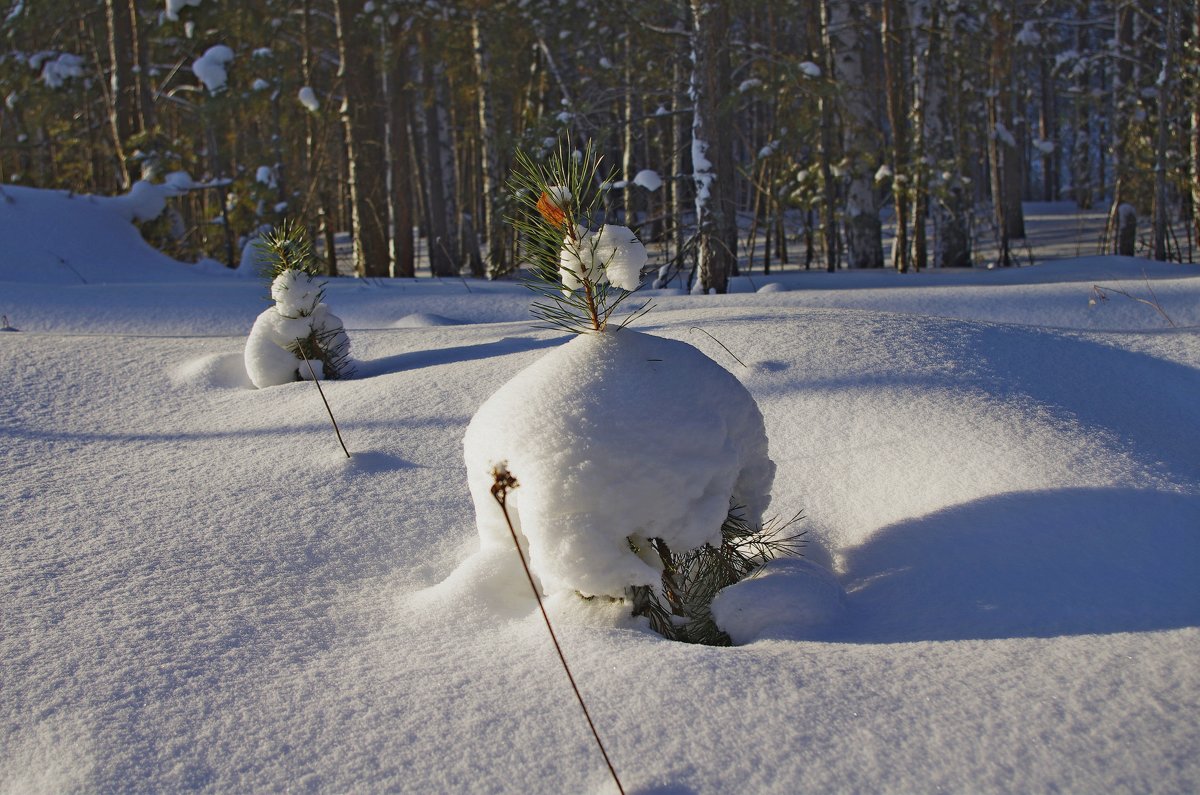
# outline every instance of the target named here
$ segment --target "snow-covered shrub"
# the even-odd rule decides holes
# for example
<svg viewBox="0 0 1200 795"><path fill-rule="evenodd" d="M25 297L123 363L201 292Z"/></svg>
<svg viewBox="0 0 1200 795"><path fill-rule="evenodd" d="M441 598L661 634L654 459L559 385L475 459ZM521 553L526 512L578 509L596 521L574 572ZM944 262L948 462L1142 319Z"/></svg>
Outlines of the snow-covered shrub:
<svg viewBox="0 0 1200 795"><path fill-rule="evenodd" d="M303 229L297 225L286 224L264 240L263 247L272 267L271 299L276 303L257 317L248 337L244 355L247 374L256 387L262 388L314 377L320 379L339 379L352 375L349 354L350 343L341 321L323 302L323 282L319 281L316 264Z"/></svg>
<svg viewBox="0 0 1200 795"><path fill-rule="evenodd" d="M493 466L502 460L521 485L508 496L510 517L528 549L530 565L547 595L563 590L628 600L637 612L648 614L655 628L675 638L684 625L705 617L707 607L685 593L691 582L711 600L716 591L701 580L717 567L722 576L735 558L695 559L696 550L718 551L732 545L753 562L754 531L769 501L774 472L762 417L752 396L734 376L687 343L616 328L603 333L580 334L519 373L484 403L472 419L464 439L464 451L482 546L512 545L504 517L491 494ZM749 572L750 566L722 584L730 584ZM671 419L665 422L660 411L669 407ZM668 615L679 614L680 627Z"/></svg>
<svg viewBox="0 0 1200 795"><path fill-rule="evenodd" d="M489 556L517 539L542 590L549 595L563 593L622 600L667 638L709 643L731 642L712 619L709 606L722 587L738 582L771 556L796 551L796 539L758 530L775 473L761 413L749 392L733 375L687 343L640 333L608 320L621 300L638 286L647 253L628 228L605 225L589 230L587 208L595 208L596 162L590 152L577 160L559 156L544 167L526 159L516 184L530 211L518 225L527 246L526 261L533 273L532 288L544 299L533 307L535 317L578 335L516 375L480 407L464 436L464 452L483 555ZM498 470L512 476L519 485L507 492L503 507L496 496Z"/></svg>

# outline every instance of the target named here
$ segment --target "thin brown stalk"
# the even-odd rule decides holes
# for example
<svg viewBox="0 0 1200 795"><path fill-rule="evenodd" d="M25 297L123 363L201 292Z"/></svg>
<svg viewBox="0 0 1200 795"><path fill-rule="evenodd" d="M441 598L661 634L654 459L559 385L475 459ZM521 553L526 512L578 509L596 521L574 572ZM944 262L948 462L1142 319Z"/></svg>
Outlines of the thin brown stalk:
<svg viewBox="0 0 1200 795"><path fill-rule="evenodd" d="M501 509L522 565L555 649L585 718L612 777L621 795L625 795L625 791L604 746L576 683L546 611L540 593L524 555L506 506L507 492L519 486L515 478L502 463L494 468L493 473L494 484L490 490Z"/></svg>
<svg viewBox="0 0 1200 795"><path fill-rule="evenodd" d="M330 418L339 442L347 458L351 457L341 435L332 411L326 398L310 361L304 351L303 346L298 339L298 344L297 349L300 353L308 369L313 382L316 386Z"/></svg>
<svg viewBox="0 0 1200 795"><path fill-rule="evenodd" d="M748 366L717 338L702 328L694 326L690 329L704 333L716 342L733 358L743 367L748 369Z"/></svg>

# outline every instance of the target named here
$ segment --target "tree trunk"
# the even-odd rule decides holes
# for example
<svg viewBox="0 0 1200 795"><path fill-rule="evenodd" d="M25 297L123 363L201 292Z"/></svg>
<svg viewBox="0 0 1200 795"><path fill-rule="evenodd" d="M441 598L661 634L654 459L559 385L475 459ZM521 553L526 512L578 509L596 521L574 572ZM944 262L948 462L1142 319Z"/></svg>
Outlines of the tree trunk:
<svg viewBox="0 0 1200 795"><path fill-rule="evenodd" d="M832 169L832 164L836 155L834 100L824 91L819 97L819 111L821 119L819 162L822 184L821 220L826 260L826 270L831 273L836 271L841 263L841 238L838 227L838 192ZM821 22L820 43L823 55L822 62L826 75L832 78L835 74L835 58L830 38L831 0L821 0L819 9Z"/></svg>
<svg viewBox="0 0 1200 795"><path fill-rule="evenodd" d="M1076 96L1074 104L1074 136L1070 163L1072 190L1072 195L1079 209L1091 209L1093 202L1091 164L1092 104L1090 99L1091 79L1091 68L1085 65L1076 76L1074 90ZM1075 48L1077 52L1084 53L1088 47L1088 30L1080 23L1076 28ZM1089 14L1089 0L1079 0L1076 15L1081 21Z"/></svg>
<svg viewBox="0 0 1200 795"><path fill-rule="evenodd" d="M1188 95L1188 102L1191 108L1191 133L1190 144L1191 166L1191 182L1190 186L1191 200L1192 225L1194 230L1194 238L1200 245L1200 90L1193 86ZM1193 5L1192 47L1195 59L1195 52L1200 49L1200 0L1194 0ZM1194 60L1191 67L1200 71L1200 64Z"/></svg>
<svg viewBox="0 0 1200 795"><path fill-rule="evenodd" d="M424 146L426 204L426 235L431 274L437 278L456 275L456 267L451 249L452 244L448 235L447 220L450 214L447 204L447 191L453 187L447 186L442 157L443 144L441 139L442 127L439 111L438 75L435 66L437 56L433 51L428 31L422 26L418 31L422 69L423 138Z"/></svg>
<svg viewBox="0 0 1200 795"><path fill-rule="evenodd" d="M902 40L898 0L882 0L882 32L887 112L892 135L891 157L893 174L892 181L896 228L892 259L894 268L901 273L907 273L909 266L908 234L907 223L908 208L906 186L908 181L907 120L905 112L906 102L904 87L907 82L903 73L903 62L906 49Z"/></svg>
<svg viewBox="0 0 1200 795"><path fill-rule="evenodd" d="M408 78L408 42L406 36L400 36L393 44L393 49L389 80L389 136L390 184L389 197L392 226L391 250L392 277L415 277L412 200L412 179L409 156L410 148L409 118L410 94L405 88Z"/></svg>
<svg viewBox="0 0 1200 795"><path fill-rule="evenodd" d="M125 150L126 144L137 130L136 116L138 98L134 78L135 54L134 56L131 10L128 0L105 0L107 35L110 65L108 95L109 99L108 115L116 155L118 180L122 189L127 190L132 182Z"/></svg>
<svg viewBox="0 0 1200 795"><path fill-rule="evenodd" d="M1157 95L1157 131L1155 153L1153 211L1153 256L1155 260L1165 261L1169 258L1168 243L1168 192L1167 177L1168 121L1170 93L1174 86L1175 50L1177 43L1177 27L1174 2L1168 2L1164 21L1166 40L1162 58L1162 69L1158 78Z"/></svg>
<svg viewBox="0 0 1200 795"><path fill-rule="evenodd" d="M1117 232L1120 222L1120 206L1129 202L1128 195L1131 166L1127 143L1134 133L1133 115L1136 104L1136 88L1131 54L1134 48L1134 23L1135 9L1133 0L1120 0L1115 11L1114 22L1116 45L1115 52L1117 60L1113 67L1112 89L1113 95L1113 110L1111 124L1111 143L1110 156L1112 164L1113 186L1106 236L1114 253L1119 243Z"/></svg>
<svg viewBox="0 0 1200 795"><path fill-rule="evenodd" d="M340 77L343 85L344 99L341 112L347 149L351 220L356 274L360 277L385 277L390 274L386 181L386 159L382 148L386 142L378 81L379 71L375 56L374 27L363 15L363 0L335 0Z"/></svg>
<svg viewBox="0 0 1200 795"><path fill-rule="evenodd" d="M849 167L844 216L847 262L850 268L883 268L882 233L878 206L874 190L874 176L877 166L877 154L882 147L867 77L863 65L864 58L867 5L853 0L832 0L829 4L829 34L834 66L832 77L837 81L842 97L842 129L843 151Z"/></svg>
<svg viewBox="0 0 1200 795"><path fill-rule="evenodd" d="M505 275L509 271L508 252L502 215L499 204L502 179L499 161L497 130L492 103L488 56L480 23L479 12L474 12L471 19L471 27L475 69L477 81L478 113L480 136L480 152L485 234L487 255L486 260L489 277L494 278Z"/></svg>
<svg viewBox="0 0 1200 795"><path fill-rule="evenodd" d="M729 94L728 51L726 45L728 30L727 9L724 4L697 0L690 0L693 21L692 38L693 70L691 84L691 96L693 103L692 150L693 178L696 186L697 272L692 292L727 293L729 276L735 272L737 241L732 142L728 112L722 108L722 102Z"/></svg>
<svg viewBox="0 0 1200 795"><path fill-rule="evenodd" d="M990 15L991 43L989 60L988 133L988 148L993 209L998 239L998 251L997 264L1003 267L1015 265L1011 248L1012 240L1024 238L1024 222L1020 203L1021 191L1020 149L1016 140L1011 86L1012 66L1013 14L1009 7L994 7Z"/></svg>

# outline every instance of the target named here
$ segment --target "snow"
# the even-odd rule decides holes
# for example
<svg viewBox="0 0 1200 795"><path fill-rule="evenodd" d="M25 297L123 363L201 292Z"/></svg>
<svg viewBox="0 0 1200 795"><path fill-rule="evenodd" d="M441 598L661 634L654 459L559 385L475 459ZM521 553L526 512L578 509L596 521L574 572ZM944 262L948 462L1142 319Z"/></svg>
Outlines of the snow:
<svg viewBox="0 0 1200 795"><path fill-rule="evenodd" d="M806 77L815 79L821 77L823 73L821 67L810 61L804 61L799 64L799 68Z"/></svg>
<svg viewBox="0 0 1200 795"><path fill-rule="evenodd" d="M577 228L576 241L566 239L560 255L560 275L565 290L569 291L583 288L583 279L599 284L608 283L623 290L632 291L640 286L641 270L648 261L647 251L629 227L607 224L595 232L587 231L581 227Z"/></svg>
<svg viewBox="0 0 1200 795"><path fill-rule="evenodd" d="M226 88L228 76L226 67L233 60L234 56L232 49L225 45L214 45L206 50L204 54L193 63L192 68L193 73L200 79L210 93L216 93Z"/></svg>
<svg viewBox="0 0 1200 795"><path fill-rule="evenodd" d="M661 585L661 567L631 551L629 540L663 539L671 550L681 553L708 544L720 545L720 529L732 503L745 507L747 520L758 523L767 504L775 467L768 457L764 423L751 394L728 372L688 344L613 327L608 332L578 335L521 371L485 402L469 423L463 443L466 466L484 557L512 550L509 529L491 492L494 466L504 463L520 484L510 497L512 520L528 544L530 567L547 593L578 591L588 596L622 597L628 585ZM646 406L677 406L687 411L674 422L663 424Z"/></svg>
<svg viewBox="0 0 1200 795"><path fill-rule="evenodd" d="M278 386L314 376L322 378L326 377L321 360L312 358L306 363L296 351L299 340L315 339L320 347L338 358L348 355L350 343L342 322L321 300L323 283L300 271L286 269L274 279L271 286L271 296L275 304L263 311L255 321L247 340L244 357L247 375L254 386L260 388Z"/></svg>
<svg viewBox="0 0 1200 795"><path fill-rule="evenodd" d="M663 183L661 176L655 171L648 169L644 169L637 172L632 181L632 183L646 189L651 192L655 192L660 189Z"/></svg>
<svg viewBox="0 0 1200 795"><path fill-rule="evenodd" d="M359 377L322 384L353 457L345 460L312 383L252 389L242 360L247 331L264 306L262 282L204 275L148 249L132 225L93 197L4 186L0 201L0 311L19 332L0 333L0 545L0 791L215 791L612 792L513 553L482 554L461 440L480 407L518 372L562 351L564 337L530 327L528 292L515 282L332 279L325 293L353 336ZM1200 789L1200 414L1200 266L1082 255L1025 268L920 272L756 272L732 279L732 295L695 297L662 290L636 329L649 337L686 342L734 375L759 406L776 470L768 514L804 511L809 543L804 562L784 561L717 599L744 645L723 650L665 642L612 603L560 594L548 604L560 641L614 763L629 792L1194 792ZM672 405L641 403L619 416L678 446L691 419ZM1089 307L1093 283L1160 300L1175 329L1154 308L1122 295ZM454 325L397 325L419 315L459 321ZM844 602L824 588L823 568L845 592ZM45 249L63 254L84 282Z"/></svg>
<svg viewBox="0 0 1200 795"><path fill-rule="evenodd" d="M39 283L63 285L146 281L181 281L189 278L189 268L150 248L131 221L157 216L166 195L174 195L175 187L168 182L158 186L139 181L124 197L102 197L5 185L0 188L0 236L5 242L0 258L0 273L10 289L13 283ZM6 311L15 316L21 308L15 306Z"/></svg>
<svg viewBox="0 0 1200 795"><path fill-rule="evenodd" d="M275 167L264 165L257 168L255 178L256 182L272 189L277 188L277 173Z"/></svg>
<svg viewBox="0 0 1200 795"><path fill-rule="evenodd" d="M83 57L69 53L61 53L55 58L47 59L41 63L41 78L47 87L53 89L61 88L69 79L78 78L84 76L86 63Z"/></svg>
<svg viewBox="0 0 1200 795"><path fill-rule="evenodd" d="M182 9L189 6L197 7L201 4L202 0L166 0L166 10L165 15L168 20L175 21L179 20L179 14Z"/></svg>
<svg viewBox="0 0 1200 795"><path fill-rule="evenodd" d="M320 103L313 89L309 86L304 86L299 90L298 99L305 108L311 112L317 112L320 107Z"/></svg>
<svg viewBox="0 0 1200 795"><path fill-rule="evenodd" d="M1012 149L1016 147L1016 140L1012 133L1008 130L1006 126L1000 122L996 122L993 130L995 138Z"/></svg>
<svg viewBox="0 0 1200 795"><path fill-rule="evenodd" d="M1016 40L1017 44L1027 47L1036 47L1040 45L1042 41L1040 34L1037 31L1034 21L1025 21L1021 29L1016 36Z"/></svg>

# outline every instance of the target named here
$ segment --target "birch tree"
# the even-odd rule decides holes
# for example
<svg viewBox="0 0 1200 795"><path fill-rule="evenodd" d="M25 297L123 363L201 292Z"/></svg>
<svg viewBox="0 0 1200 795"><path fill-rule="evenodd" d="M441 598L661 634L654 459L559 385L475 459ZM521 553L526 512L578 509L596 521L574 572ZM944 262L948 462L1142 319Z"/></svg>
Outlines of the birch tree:
<svg viewBox="0 0 1200 795"><path fill-rule="evenodd" d="M728 33L728 11L725 3L708 0L690 0L692 19L692 73L690 91L693 108L691 150L695 195L697 266L692 288L694 292L727 293L729 276L734 272L737 246L731 131L727 114L722 107L722 100L729 95L729 61L725 38Z"/></svg>
<svg viewBox="0 0 1200 795"><path fill-rule="evenodd" d="M882 235L878 204L874 190L874 175L878 165L876 159L882 144L868 80L863 65L867 25L866 19L867 5L853 0L825 0L827 8L829 47L832 54L833 76L840 88L842 139L846 178L845 204L843 218L847 265L852 268L883 268Z"/></svg>

